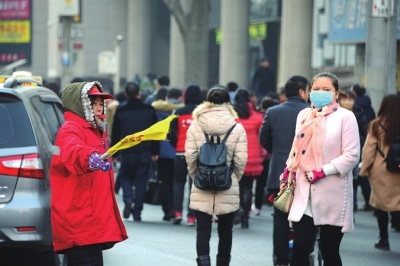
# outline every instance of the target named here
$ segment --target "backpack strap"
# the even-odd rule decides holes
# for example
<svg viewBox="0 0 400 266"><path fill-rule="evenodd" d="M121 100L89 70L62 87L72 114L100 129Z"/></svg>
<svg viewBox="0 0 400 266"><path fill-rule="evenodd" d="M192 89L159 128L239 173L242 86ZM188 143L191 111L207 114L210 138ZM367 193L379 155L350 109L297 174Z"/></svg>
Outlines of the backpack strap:
<svg viewBox="0 0 400 266"><path fill-rule="evenodd" d="M380 149L378 145L377 146L377 150L384 159L385 161L386 159L386 158L384 154L381 149Z"/></svg>
<svg viewBox="0 0 400 266"><path fill-rule="evenodd" d="M225 143L225 142L236 125L236 122L227 132L224 138L221 143Z"/></svg>

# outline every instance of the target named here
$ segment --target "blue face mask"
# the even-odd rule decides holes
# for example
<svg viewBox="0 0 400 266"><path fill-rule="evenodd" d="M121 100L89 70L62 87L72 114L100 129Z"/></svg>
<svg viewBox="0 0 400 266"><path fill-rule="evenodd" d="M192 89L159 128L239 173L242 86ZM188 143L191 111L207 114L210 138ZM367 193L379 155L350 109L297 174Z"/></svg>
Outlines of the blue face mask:
<svg viewBox="0 0 400 266"><path fill-rule="evenodd" d="M326 91L312 91L310 94L310 100L316 107L321 108L328 105L328 104L332 103L332 100L334 93Z"/></svg>

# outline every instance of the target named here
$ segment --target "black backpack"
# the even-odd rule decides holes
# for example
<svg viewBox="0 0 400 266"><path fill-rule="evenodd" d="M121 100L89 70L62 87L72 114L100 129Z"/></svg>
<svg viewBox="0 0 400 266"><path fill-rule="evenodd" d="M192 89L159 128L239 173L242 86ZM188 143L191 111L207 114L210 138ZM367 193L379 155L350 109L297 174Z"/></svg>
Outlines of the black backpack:
<svg viewBox="0 0 400 266"><path fill-rule="evenodd" d="M216 191L227 190L231 187L232 181L231 174L232 176L234 165L233 160L229 168L227 164L227 148L225 144L226 141L236 124L230 128L221 142L218 134L212 134L210 139L208 135L204 131L206 141L200 148L197 169L194 179L194 184L198 189Z"/></svg>
<svg viewBox="0 0 400 266"><path fill-rule="evenodd" d="M391 172L400 172L400 136L396 136L394 143L390 146L388 153L386 157L385 156L381 149L377 146L378 151L384 159L386 163L386 169ZM383 129L386 133L386 128L380 123L379 124Z"/></svg>
<svg viewBox="0 0 400 266"><path fill-rule="evenodd" d="M385 158L385 154L381 151L379 147L377 147L378 152L379 152L384 159L386 163L386 169L391 172L400 172L400 137L397 137L395 141L390 147L388 153Z"/></svg>

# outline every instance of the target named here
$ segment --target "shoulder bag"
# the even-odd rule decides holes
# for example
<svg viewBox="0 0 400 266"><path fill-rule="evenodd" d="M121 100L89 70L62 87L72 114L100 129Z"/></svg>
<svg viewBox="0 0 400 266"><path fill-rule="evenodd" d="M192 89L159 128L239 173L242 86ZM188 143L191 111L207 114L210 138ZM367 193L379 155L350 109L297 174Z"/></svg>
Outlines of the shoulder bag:
<svg viewBox="0 0 400 266"><path fill-rule="evenodd" d="M283 212L288 213L290 210L293 201L294 195L294 191L292 177L292 171L290 171L289 174L288 181L286 185L278 194L275 198L273 204L277 209L282 211Z"/></svg>

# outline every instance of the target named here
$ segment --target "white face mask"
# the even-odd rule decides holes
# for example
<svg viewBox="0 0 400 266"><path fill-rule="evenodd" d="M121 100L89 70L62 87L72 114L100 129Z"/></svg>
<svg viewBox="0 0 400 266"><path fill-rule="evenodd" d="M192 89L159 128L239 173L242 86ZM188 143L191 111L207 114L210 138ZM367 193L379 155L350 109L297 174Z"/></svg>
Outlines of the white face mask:
<svg viewBox="0 0 400 266"><path fill-rule="evenodd" d="M332 103L332 100L334 93L327 91L312 91L310 94L310 100L316 107L321 108Z"/></svg>

